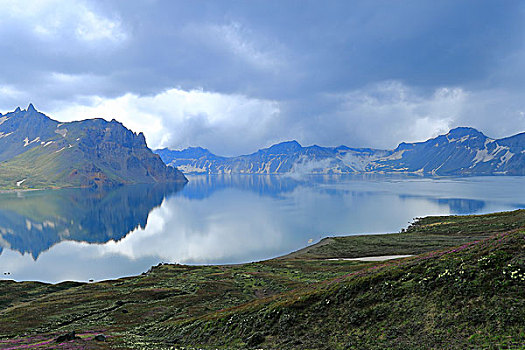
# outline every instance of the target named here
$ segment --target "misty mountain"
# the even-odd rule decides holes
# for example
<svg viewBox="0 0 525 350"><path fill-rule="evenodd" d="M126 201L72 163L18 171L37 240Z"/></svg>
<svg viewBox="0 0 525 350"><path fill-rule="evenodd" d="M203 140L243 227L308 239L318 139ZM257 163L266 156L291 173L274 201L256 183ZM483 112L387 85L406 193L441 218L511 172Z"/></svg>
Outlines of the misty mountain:
<svg viewBox="0 0 525 350"><path fill-rule="evenodd" d="M13 112L0 116L0 187L7 188L76 187L96 187L122 184L147 183L187 182L185 176L175 168L166 166L159 157L148 148L143 133L134 133L115 120L109 122L102 119L91 119L66 123L60 123L37 111L32 104L25 110L17 109Z"/></svg>
<svg viewBox="0 0 525 350"><path fill-rule="evenodd" d="M525 133L501 139L491 139L474 128L460 127L452 130L448 133L423 142L411 143L401 143L395 150L383 150L367 148L352 148L344 146L334 147L309 146L304 148L296 141L283 142L247 155L232 157L223 157L212 154L209 150L199 147L176 151L165 149L156 150L164 162L187 173L198 174L217 174L228 173L251 174L277 174L290 173L325 174L378 173L408 173L442 175L525 175Z"/></svg>

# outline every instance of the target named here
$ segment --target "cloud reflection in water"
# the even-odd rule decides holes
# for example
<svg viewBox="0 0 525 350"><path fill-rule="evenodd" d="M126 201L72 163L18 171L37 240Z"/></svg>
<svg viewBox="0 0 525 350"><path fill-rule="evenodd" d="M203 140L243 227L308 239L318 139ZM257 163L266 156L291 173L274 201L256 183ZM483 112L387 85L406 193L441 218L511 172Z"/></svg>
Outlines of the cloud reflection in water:
<svg viewBox="0 0 525 350"><path fill-rule="evenodd" d="M150 207L146 225L137 225L129 232L111 232L116 236L100 241L89 240L89 230L83 229L88 237L61 236L54 233L54 238L59 237L59 242L33 260L30 249L20 249L6 240L10 235L2 234L0 245L5 248L0 257L0 269L11 272L10 279L47 281L104 279L141 273L159 262L172 262L198 264L235 263L260 260L284 254L306 245L310 238L315 242L324 236L366 233L397 232L416 216L479 213L525 207L521 202L524 197L525 178L512 177L455 179L367 177L308 177L300 179L272 176L199 176L190 178L190 182L180 191L171 191L159 197L150 190L148 197L159 203ZM99 216L93 220L108 217L114 220L130 214L129 200L113 200L109 203L125 203L103 208L117 212L103 215L97 210L86 211ZM101 196L101 201L108 201L107 196L120 196L114 193ZM9 210L0 208L0 215L7 216ZM2 223L0 233L10 229ZM97 229L111 227L99 224L94 225ZM23 216L23 211L20 207L16 214ZM65 215L57 206L51 216L58 211ZM108 232L97 232L99 238ZM32 222L37 221L33 215ZM136 193L131 197L138 198Z"/></svg>

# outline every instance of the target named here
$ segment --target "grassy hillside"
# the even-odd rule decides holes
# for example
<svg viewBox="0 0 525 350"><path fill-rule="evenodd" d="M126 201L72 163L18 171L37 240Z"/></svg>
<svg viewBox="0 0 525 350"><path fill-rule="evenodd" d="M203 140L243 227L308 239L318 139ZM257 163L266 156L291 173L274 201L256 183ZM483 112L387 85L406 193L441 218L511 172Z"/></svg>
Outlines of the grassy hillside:
<svg viewBox="0 0 525 350"><path fill-rule="evenodd" d="M213 266L160 265L139 276L90 284L64 283L56 285L2 281L0 287L0 337L0 348L56 348L55 337L75 329L82 337L62 346L88 348L167 348L241 349L248 348L275 349L324 349L521 348L525 345L525 301L523 291L525 283L525 210L511 212L481 216L433 217L419 220L404 233L386 235L337 238L288 257L243 265ZM413 257L380 263L325 259L360 255L364 256L390 254L421 254ZM106 342L95 342L92 337L100 332L108 336Z"/></svg>
<svg viewBox="0 0 525 350"><path fill-rule="evenodd" d="M282 259L308 259L351 258L367 256L419 254L486 238L494 233L510 231L525 226L525 210L482 215L456 216L431 216L423 218L419 218L405 230L399 233L384 235L369 235L338 237L328 237L316 244L283 257Z"/></svg>
<svg viewBox="0 0 525 350"><path fill-rule="evenodd" d="M277 349L336 349L359 348L367 349L474 348L518 348L525 343L525 303L523 289L525 284L524 245L525 233L499 234L489 239L436 253L429 253L403 261L380 264L316 285L296 290L271 298L255 301L237 308L188 320L168 320L148 330L161 339L169 339L174 342L184 344L195 342L213 346L223 346L231 348L257 347Z"/></svg>

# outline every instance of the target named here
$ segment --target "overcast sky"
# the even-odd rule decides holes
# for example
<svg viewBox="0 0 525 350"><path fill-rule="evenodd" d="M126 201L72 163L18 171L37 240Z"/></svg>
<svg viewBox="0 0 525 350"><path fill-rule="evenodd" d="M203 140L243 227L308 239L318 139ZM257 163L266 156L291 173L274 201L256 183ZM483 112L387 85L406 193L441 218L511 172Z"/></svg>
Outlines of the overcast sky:
<svg viewBox="0 0 525 350"><path fill-rule="evenodd" d="M352 1L258 0L242 1L176 1L172 0L112 1L0 0L0 112L4 113L33 103L37 109L60 121L99 117L119 120L136 132L143 131L150 147L183 148L189 146L203 146L220 155L245 154L280 141L295 139L304 145L341 145L392 148L402 141L421 141L457 126L473 126L491 137L497 138L525 131L525 1L434 1Z"/></svg>

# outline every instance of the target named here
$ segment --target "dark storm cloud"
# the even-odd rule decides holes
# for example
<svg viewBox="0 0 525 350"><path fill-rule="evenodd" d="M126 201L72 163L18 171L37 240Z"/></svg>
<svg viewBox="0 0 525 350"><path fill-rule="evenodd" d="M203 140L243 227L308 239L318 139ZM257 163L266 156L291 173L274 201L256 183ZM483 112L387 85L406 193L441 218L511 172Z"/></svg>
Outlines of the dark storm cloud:
<svg viewBox="0 0 525 350"><path fill-rule="evenodd" d="M0 109L6 111L33 101L37 106L62 118L86 117L88 113L117 118L136 129L145 129L149 142L155 146L183 147L192 144L204 145L223 153L244 153L280 140L295 138L304 143L365 145L379 147L393 147L398 141L425 138L460 124L478 127L495 137L525 129L524 106L519 96L524 90L525 15L522 3L515 1L332 1L323 3L318 1L75 1L6 1L0 4L3 15L0 22ZM160 130L155 133L139 123L146 115L156 120ZM264 120L256 131L249 130L254 119ZM249 131L251 140L241 140L228 127L242 135ZM199 106L187 114L185 104L190 102ZM184 91L201 100L182 98ZM227 109L217 118L217 105ZM242 104L252 106L248 111Z"/></svg>

